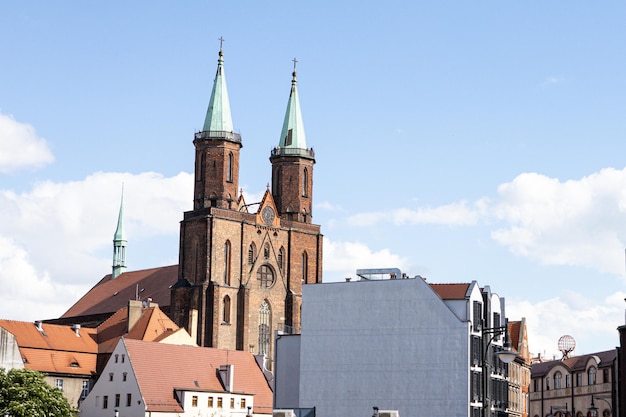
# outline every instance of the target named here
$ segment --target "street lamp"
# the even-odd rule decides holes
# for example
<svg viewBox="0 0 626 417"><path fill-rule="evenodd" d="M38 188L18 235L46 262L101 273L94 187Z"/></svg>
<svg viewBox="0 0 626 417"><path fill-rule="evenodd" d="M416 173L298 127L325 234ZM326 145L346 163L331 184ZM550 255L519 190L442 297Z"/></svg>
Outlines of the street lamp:
<svg viewBox="0 0 626 417"><path fill-rule="evenodd" d="M594 402L594 398L597 399L604 401L608 404L611 415L612 417L612 408L611 404L608 400L608 399L612 399L611 397L597 396L592 395L591 405L588 409L588 415L591 417L597 417L598 415L598 409L595 405Z"/></svg>
<svg viewBox="0 0 626 417"><path fill-rule="evenodd" d="M508 318L503 326L490 328L482 327L482 341L484 346L482 366L483 382L482 405L483 417L490 417L489 412L491 408L491 399L488 392L488 385L489 377L488 373L487 354L489 350L489 347L494 340L501 335L504 334L504 339L503 350L494 354L504 363L509 365L519 354L511 349L511 345L508 332ZM491 336L485 345L485 340L490 334Z"/></svg>

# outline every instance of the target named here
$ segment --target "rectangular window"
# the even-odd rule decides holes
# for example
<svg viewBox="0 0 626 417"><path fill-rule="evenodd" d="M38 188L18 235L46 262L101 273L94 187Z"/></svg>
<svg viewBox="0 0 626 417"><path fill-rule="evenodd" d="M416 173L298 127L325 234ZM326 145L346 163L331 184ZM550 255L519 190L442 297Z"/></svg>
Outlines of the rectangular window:
<svg viewBox="0 0 626 417"><path fill-rule="evenodd" d="M115 407L119 407L120 405L120 394L115 394Z"/></svg>
<svg viewBox="0 0 626 417"><path fill-rule="evenodd" d="M108 396L103 396L103 409L107 409L108 407Z"/></svg>
<svg viewBox="0 0 626 417"><path fill-rule="evenodd" d="M577 373L576 376L576 386L579 387L583 385L582 383L583 377L582 373Z"/></svg>
<svg viewBox="0 0 626 417"><path fill-rule="evenodd" d="M113 377L114 375L115 374L111 373L109 375L109 381L113 381Z"/></svg>
<svg viewBox="0 0 626 417"><path fill-rule="evenodd" d="M240 407L241 409L245 409L246 407L246 399L244 398L242 398L240 402Z"/></svg>
<svg viewBox="0 0 626 417"><path fill-rule="evenodd" d="M607 383L610 382L609 370L610 369L606 368L604 369L603 370L603 383Z"/></svg>
<svg viewBox="0 0 626 417"><path fill-rule="evenodd" d="M129 407L131 406L132 399L132 395L131 393L127 393L126 402L126 406Z"/></svg>
<svg viewBox="0 0 626 417"><path fill-rule="evenodd" d="M56 379L55 385L59 390L63 391L63 379Z"/></svg>
<svg viewBox="0 0 626 417"><path fill-rule="evenodd" d="M85 399L89 392L89 381L82 381L82 388L81 395L81 399Z"/></svg>
<svg viewBox="0 0 626 417"><path fill-rule="evenodd" d="M566 375L566 388L572 387L571 386L571 375L567 374Z"/></svg>
<svg viewBox="0 0 626 417"><path fill-rule="evenodd" d="M482 327L481 325L482 321L482 305L483 304L478 301L474 301L473 304L473 330L476 331L481 331Z"/></svg>
<svg viewBox="0 0 626 417"><path fill-rule="evenodd" d="M230 401L230 407L231 409L235 408L235 398L232 398L231 396Z"/></svg>
<svg viewBox="0 0 626 417"><path fill-rule="evenodd" d="M213 408L214 406L214 401L213 397L208 397L208 402L207 406L210 408Z"/></svg>
<svg viewBox="0 0 626 417"><path fill-rule="evenodd" d="M123 375L123 381L127 381L127 372L124 372Z"/></svg>
<svg viewBox="0 0 626 417"><path fill-rule="evenodd" d="M192 407L197 407L198 405L198 396L192 396Z"/></svg>
<svg viewBox="0 0 626 417"><path fill-rule="evenodd" d="M478 336L471 336L471 347L470 345L471 353L471 366L481 366L482 364L481 338Z"/></svg>
<svg viewBox="0 0 626 417"><path fill-rule="evenodd" d="M223 406L223 399L222 397L218 397L217 402L217 406L218 408L222 408Z"/></svg>
<svg viewBox="0 0 626 417"><path fill-rule="evenodd" d="M494 313L493 316L493 321L494 319L493 326L494 328L501 327L500 316L500 314L498 313ZM496 333L494 336L494 340L496 341L500 340L500 334L502 333Z"/></svg>

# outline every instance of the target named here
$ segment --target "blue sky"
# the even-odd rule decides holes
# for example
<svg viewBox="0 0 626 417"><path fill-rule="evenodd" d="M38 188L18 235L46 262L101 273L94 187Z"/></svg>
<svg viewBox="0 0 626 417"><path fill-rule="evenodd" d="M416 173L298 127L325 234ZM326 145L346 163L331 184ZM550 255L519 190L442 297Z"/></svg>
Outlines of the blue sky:
<svg viewBox="0 0 626 417"><path fill-rule="evenodd" d="M626 220L626 60L623 53L626 4L617 1L489 2L433 1L343 2L106 2L88 4L35 1L0 4L0 205L0 316L7 319L30 320L59 316L111 269L112 242L123 181L130 270L178 263L178 223L192 203L193 133L202 127L217 62L220 35L224 40L225 68L235 129L242 134L240 182L248 202L258 201L270 179L269 151L277 144L289 93L293 57L298 58L298 84L308 144L316 150L313 221L321 225L325 238L324 281L342 280L361 267L399 267L411 276L419 274L436 283L477 281L506 299L509 319L528 318L531 352L553 355L560 335L570 334L577 340L577 354L610 349L618 344L616 327L624 323Z"/></svg>

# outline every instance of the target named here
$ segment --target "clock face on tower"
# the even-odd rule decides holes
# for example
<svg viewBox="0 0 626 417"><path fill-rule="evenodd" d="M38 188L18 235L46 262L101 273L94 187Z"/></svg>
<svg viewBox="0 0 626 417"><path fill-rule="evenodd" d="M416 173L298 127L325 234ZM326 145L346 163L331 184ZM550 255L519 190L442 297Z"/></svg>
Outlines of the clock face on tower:
<svg viewBox="0 0 626 417"><path fill-rule="evenodd" d="M273 222L275 214L273 209L271 207L267 206L265 207L264 207L262 211L261 216L263 220L266 224L270 224Z"/></svg>

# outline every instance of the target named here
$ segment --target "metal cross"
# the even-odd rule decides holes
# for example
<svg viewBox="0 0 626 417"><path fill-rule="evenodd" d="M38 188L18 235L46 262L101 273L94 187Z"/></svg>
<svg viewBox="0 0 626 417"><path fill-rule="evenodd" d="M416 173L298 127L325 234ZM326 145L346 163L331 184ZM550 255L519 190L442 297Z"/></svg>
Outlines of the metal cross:
<svg viewBox="0 0 626 417"><path fill-rule="evenodd" d="M294 73L296 69L296 65L298 61L297 61L295 57L294 58L292 61L294 62Z"/></svg>
<svg viewBox="0 0 626 417"><path fill-rule="evenodd" d="M219 36L221 37L218 39L220 42L220 50L222 50L222 44L224 40L223 37Z"/></svg>

